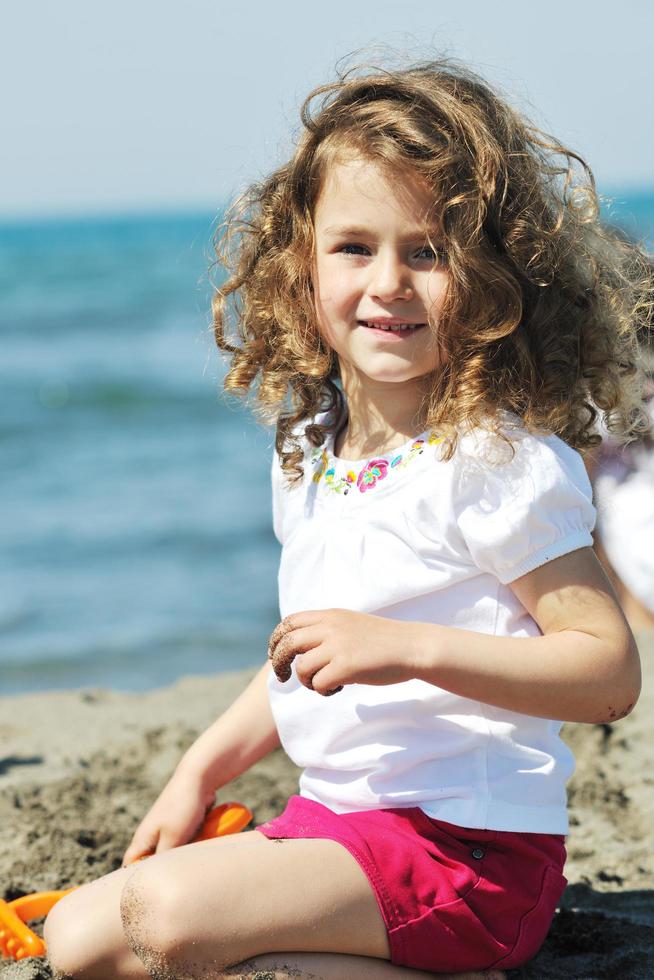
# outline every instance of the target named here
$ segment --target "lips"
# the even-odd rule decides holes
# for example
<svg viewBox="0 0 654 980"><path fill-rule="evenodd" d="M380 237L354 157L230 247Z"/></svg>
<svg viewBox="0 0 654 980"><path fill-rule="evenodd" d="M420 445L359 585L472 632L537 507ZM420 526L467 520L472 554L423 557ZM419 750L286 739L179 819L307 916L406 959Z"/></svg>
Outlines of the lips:
<svg viewBox="0 0 654 980"><path fill-rule="evenodd" d="M396 333L413 332L428 325L425 323L416 323L389 318L385 319L361 320L357 321L359 325L366 328L386 331Z"/></svg>

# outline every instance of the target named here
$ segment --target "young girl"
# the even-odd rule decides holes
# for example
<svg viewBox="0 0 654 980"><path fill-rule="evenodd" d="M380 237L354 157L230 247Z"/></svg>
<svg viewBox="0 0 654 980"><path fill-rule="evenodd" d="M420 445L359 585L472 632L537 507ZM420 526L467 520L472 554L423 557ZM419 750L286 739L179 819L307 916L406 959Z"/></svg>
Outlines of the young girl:
<svg viewBox="0 0 654 980"><path fill-rule="evenodd" d="M73 978L420 978L434 975L495 976L528 960L542 944L564 886L565 784L574 762L559 736L561 721L611 722L630 712L640 692L639 654L592 547L594 511L580 451L592 446L598 408L613 431L628 437L641 425L635 379L636 325L645 312L646 265L638 250L601 230L590 172L579 158L526 123L475 75L440 61L396 71L355 70L311 94L303 109L304 132L292 159L243 198L227 217L219 255L232 272L215 299L217 345L234 358L225 387L246 390L256 382L259 406L278 423L272 473L275 532L283 546L279 579L282 620L270 639L269 659L243 694L192 746L136 832L121 869L74 892L55 907L45 927L54 970ZM280 744L303 770L299 791L279 817L239 836L188 845L216 791ZM137 865L129 863L150 850L157 855ZM576 160L584 180L571 183Z"/></svg>

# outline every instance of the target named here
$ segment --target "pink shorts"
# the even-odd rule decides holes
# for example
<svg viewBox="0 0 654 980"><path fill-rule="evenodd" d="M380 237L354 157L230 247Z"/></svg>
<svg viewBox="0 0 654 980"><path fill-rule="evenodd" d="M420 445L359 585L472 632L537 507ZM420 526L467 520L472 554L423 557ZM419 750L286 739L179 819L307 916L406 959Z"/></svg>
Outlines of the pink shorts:
<svg viewBox="0 0 654 980"><path fill-rule="evenodd" d="M392 963L433 972L457 972L494 967L511 968L525 963L536 953L546 937L556 906L567 883L562 874L565 857L564 838L560 835L467 829L430 818L418 807L381 809L337 814L321 804L297 795L291 797L282 815L255 828L269 838L318 838L338 841L353 855L371 882L388 934Z"/></svg>

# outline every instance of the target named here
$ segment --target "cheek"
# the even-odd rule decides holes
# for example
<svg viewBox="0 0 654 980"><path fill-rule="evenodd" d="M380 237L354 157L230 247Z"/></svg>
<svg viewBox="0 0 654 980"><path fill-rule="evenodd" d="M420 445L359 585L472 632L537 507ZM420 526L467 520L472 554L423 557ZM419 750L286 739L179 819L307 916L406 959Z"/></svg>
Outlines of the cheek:
<svg viewBox="0 0 654 980"><path fill-rule="evenodd" d="M356 302L355 298L345 282L337 277L331 277L322 281L316 300L316 306L320 322L327 326L331 324L336 324L344 319L349 317Z"/></svg>
<svg viewBox="0 0 654 980"><path fill-rule="evenodd" d="M325 305L334 306L339 302L346 291L346 278L332 272L330 274L321 276L319 292Z"/></svg>
<svg viewBox="0 0 654 980"><path fill-rule="evenodd" d="M316 317L316 324L319 332L323 339L330 347L334 348L337 342L337 338L332 327L335 319L332 296L322 288L315 291L314 298L314 302Z"/></svg>
<svg viewBox="0 0 654 980"><path fill-rule="evenodd" d="M334 320L328 316L318 317L317 323L319 332L323 340L330 349L340 354L343 349L343 338L342 334L334 324Z"/></svg>
<svg viewBox="0 0 654 980"><path fill-rule="evenodd" d="M423 294L425 297L425 306L431 309L437 318L444 305L449 282L449 278L446 272L437 272L430 275L425 285L425 289Z"/></svg>

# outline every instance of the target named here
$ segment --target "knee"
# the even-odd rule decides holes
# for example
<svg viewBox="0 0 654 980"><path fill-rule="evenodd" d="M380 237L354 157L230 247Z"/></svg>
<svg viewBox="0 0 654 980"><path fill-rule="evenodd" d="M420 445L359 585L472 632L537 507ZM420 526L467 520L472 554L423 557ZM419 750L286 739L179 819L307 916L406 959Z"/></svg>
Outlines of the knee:
<svg viewBox="0 0 654 980"><path fill-rule="evenodd" d="M126 948L117 912L117 899L115 884L110 875L104 878L80 887L58 902L52 909L45 922L44 935L47 956L55 977L70 980L103 980L133 975L127 968L126 958L132 958Z"/></svg>
<svg viewBox="0 0 654 980"><path fill-rule="evenodd" d="M89 958L89 940L87 924L81 916L79 909L69 896L58 902L49 913L44 926L44 938L48 960L54 976L57 980L70 980L81 975L90 965Z"/></svg>
<svg viewBox="0 0 654 980"><path fill-rule="evenodd" d="M137 868L128 881L121 895L120 912L124 936L127 944L141 961L152 977L170 977L170 969L194 942L185 925L187 918L184 914L184 898L173 876L153 862L148 862Z"/></svg>

